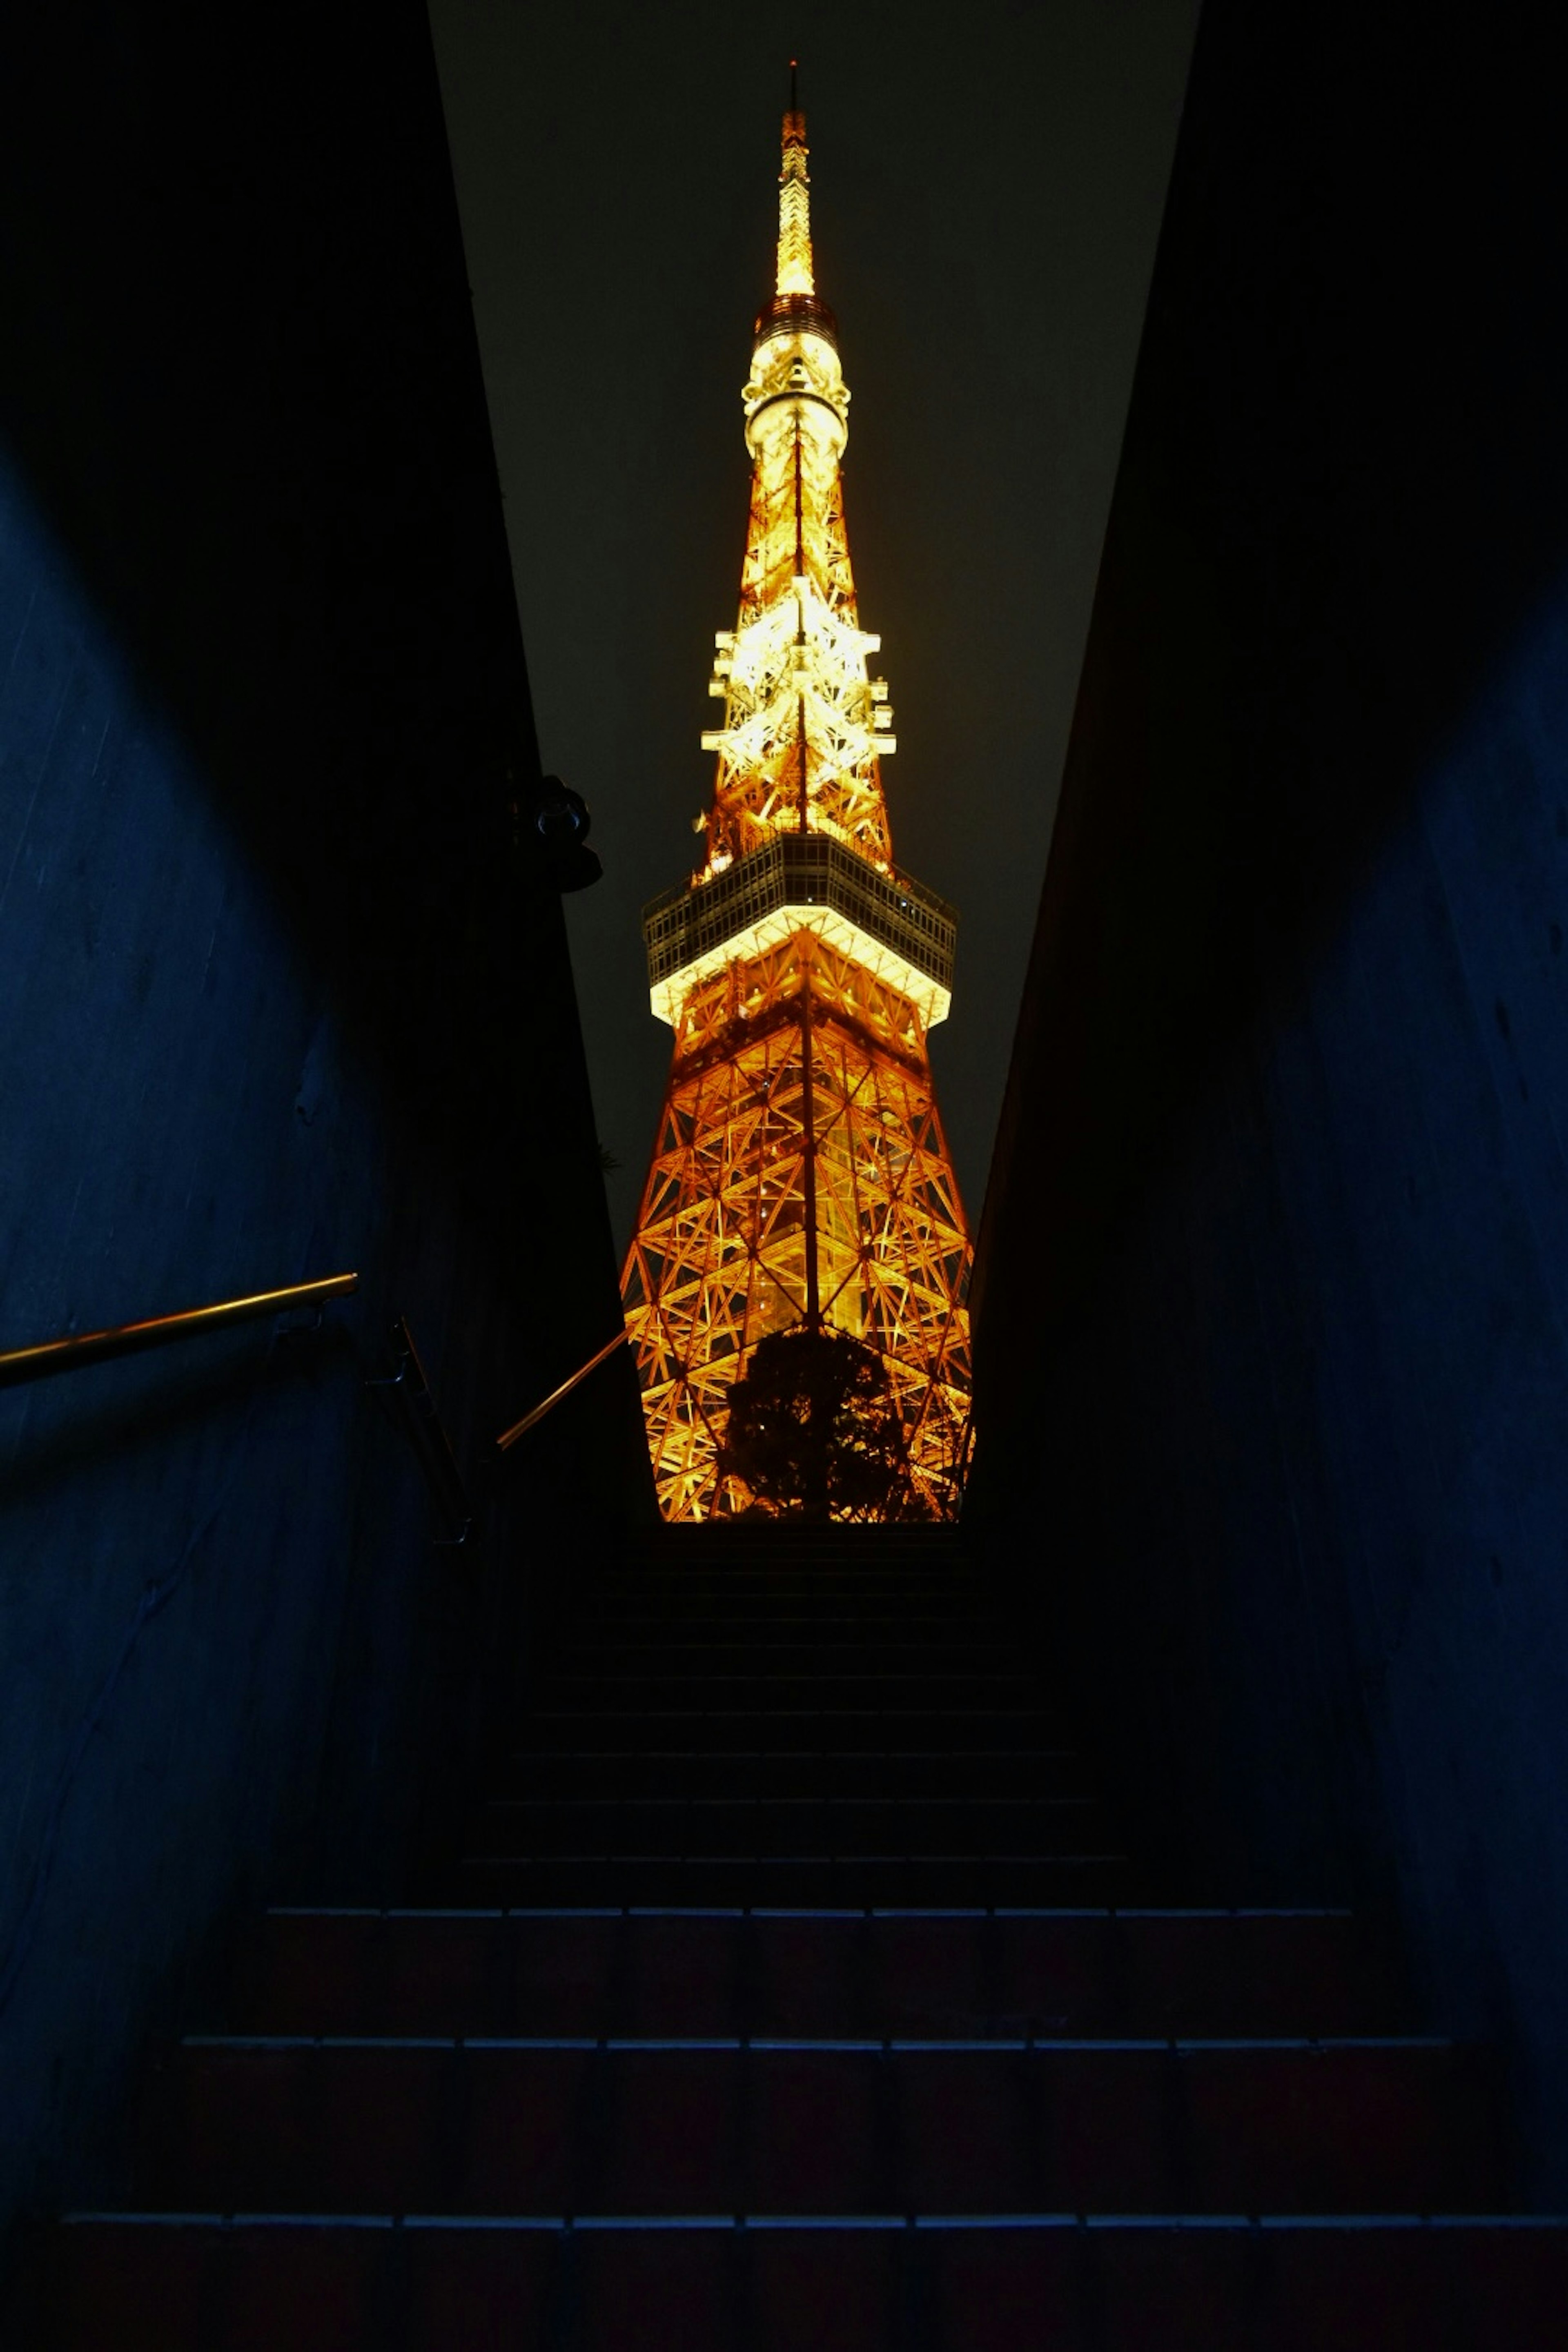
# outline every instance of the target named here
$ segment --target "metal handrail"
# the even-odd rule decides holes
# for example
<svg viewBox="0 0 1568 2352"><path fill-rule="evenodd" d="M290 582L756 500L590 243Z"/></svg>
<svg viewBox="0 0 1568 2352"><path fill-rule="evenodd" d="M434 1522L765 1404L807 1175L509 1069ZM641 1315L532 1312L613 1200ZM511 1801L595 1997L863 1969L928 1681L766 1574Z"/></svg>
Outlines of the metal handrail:
<svg viewBox="0 0 1568 2352"><path fill-rule="evenodd" d="M133 1323L0 1352L0 1388L15 1386L122 1355L195 1336L234 1323L279 1314L294 1307L315 1306L358 1290L358 1272L349 1273L152 1318Z"/></svg>
<svg viewBox="0 0 1568 2352"><path fill-rule="evenodd" d="M390 1391L404 1412L405 1426L436 1500L452 1531L447 1541L460 1548L476 1530L477 1517L406 1318L399 1316L392 1327L388 1342L393 1370L389 1377L369 1381L369 1387Z"/></svg>
<svg viewBox="0 0 1568 2352"><path fill-rule="evenodd" d="M630 1336L624 1326L613 1338L571 1376L519 1421L498 1437L496 1444L498 1453L504 1454L620 1347Z"/></svg>

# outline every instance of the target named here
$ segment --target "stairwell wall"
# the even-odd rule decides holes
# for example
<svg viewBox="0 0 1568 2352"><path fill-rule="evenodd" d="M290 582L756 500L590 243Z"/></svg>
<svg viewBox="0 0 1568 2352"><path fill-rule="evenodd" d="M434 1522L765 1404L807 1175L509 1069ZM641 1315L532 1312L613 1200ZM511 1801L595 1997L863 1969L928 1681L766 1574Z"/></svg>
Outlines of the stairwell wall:
<svg viewBox="0 0 1568 2352"><path fill-rule="evenodd" d="M472 1566L431 1548L437 1525L407 1442L366 1381L394 1314L407 1312L460 1457L474 1470L494 1433L586 1357L619 1319L614 1262L558 896L528 848L527 803L539 765L425 12L285 5L245 23L140 4L12 14L0 38L0 330L7 352L0 427L0 1346L356 1267L363 1288L310 1339L255 1326L0 1396L0 2216L107 2191L115 2111L141 2042L180 2017L233 1922L278 1895L395 1900L446 1821L478 1734L476 1667L605 1521L652 1507L630 1367L612 1362L483 1493L489 1528Z"/></svg>
<svg viewBox="0 0 1568 2352"><path fill-rule="evenodd" d="M1339 6L1258 11L1211 0L1199 36L980 1248L976 1329L978 1457L970 1506L1069 1673L1132 1832L1182 1899L1383 1903L1395 1909L1432 2018L1503 2042L1540 2196L1568 2187L1568 341L1557 291L1568 168L1552 118L1544 26L1505 8L1479 44L1461 25Z"/></svg>

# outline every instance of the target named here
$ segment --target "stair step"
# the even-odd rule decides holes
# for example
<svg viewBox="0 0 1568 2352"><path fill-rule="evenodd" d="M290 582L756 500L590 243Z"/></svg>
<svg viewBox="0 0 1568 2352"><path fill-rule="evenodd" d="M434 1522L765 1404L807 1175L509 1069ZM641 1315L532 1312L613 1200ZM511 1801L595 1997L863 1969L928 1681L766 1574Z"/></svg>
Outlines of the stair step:
<svg viewBox="0 0 1568 2352"><path fill-rule="evenodd" d="M522 1721L518 1735L543 1752L728 1752L741 1748L771 1754L954 1750L968 1755L1055 1744L1059 1725L1033 1708L811 1706L642 1706L622 1703L613 1708L543 1706Z"/></svg>
<svg viewBox="0 0 1568 2352"><path fill-rule="evenodd" d="M600 1577L583 1588L584 1599L591 1602L602 1598L644 1607L687 1601L700 1595L720 1610L783 1601L812 1606L895 1606L917 1611L926 1605L970 1610L989 1605L993 1588L978 1577L942 1570L872 1571L850 1574L804 1567L786 1573L736 1569L721 1572L676 1571Z"/></svg>
<svg viewBox="0 0 1568 2352"><path fill-rule="evenodd" d="M144 2130L138 2201L154 2209L350 2212L858 2213L1365 2211L1491 2210L1503 2194L1500 2132L1489 2074L1470 2052L1437 2042L854 2045L841 2043L275 2042L186 2042L158 2073Z"/></svg>
<svg viewBox="0 0 1568 2352"><path fill-rule="evenodd" d="M1081 1767L1071 1750L1033 1748L969 1755L950 1752L800 1754L759 1751L641 1751L519 1752L507 1760L497 1775L497 1794L552 1801L631 1796L668 1799L698 1797L718 1788L738 1798L893 1800L1075 1797L1081 1793Z"/></svg>
<svg viewBox="0 0 1568 2352"><path fill-rule="evenodd" d="M1125 1899L1129 1888L1126 1859L1119 1853L1042 1858L1028 1856L765 1857L745 1854L687 1858L679 1854L542 1858L529 1862L500 1855L469 1857L451 1869L431 1891L431 1897L468 1905L532 1907L549 1905L778 1906L1098 1906Z"/></svg>
<svg viewBox="0 0 1568 2352"><path fill-rule="evenodd" d="M549 1674L541 1684L540 1703L546 1710L601 1711L634 1707L643 1711L673 1712L705 1710L747 1714L766 1711L835 1711L1035 1712L1041 1694L1031 1677L1018 1673L910 1672L664 1672L629 1664L619 1673Z"/></svg>
<svg viewBox="0 0 1568 2352"><path fill-rule="evenodd" d="M705 1588L675 1593L584 1596L560 1622L561 1636L569 1639L575 1631L587 1640L625 1627L632 1633L730 1625L741 1639L795 1625L820 1629L836 1640L859 1626L872 1638L942 1640L954 1632L983 1639L1005 1638L1005 1617L974 1595L912 1594L852 1595L830 1589L818 1593L774 1591L742 1594Z"/></svg>
<svg viewBox="0 0 1568 2352"><path fill-rule="evenodd" d="M521 1798L491 1800L476 1817L468 1837L470 1852L520 1857L678 1854L683 1857L742 1854L766 1858L804 1855L904 1857L1002 1854L1053 1857L1105 1852L1107 1841L1098 1808L1083 1798L940 1800L790 1799L738 1795L725 1797L538 1800Z"/></svg>
<svg viewBox="0 0 1568 2352"><path fill-rule="evenodd" d="M314 2033L812 2034L832 2036L1338 2035L1390 2032L1404 2021L1389 1977L1357 1920L1342 1914L1048 1911L1013 1916L947 1911L738 1914L586 1912L583 1914L286 1911L267 1914L234 1999L236 2030Z"/></svg>
<svg viewBox="0 0 1568 2352"><path fill-rule="evenodd" d="M694 1618L730 1621L743 1626L802 1618L836 1626L864 1621L895 1633L906 1625L927 1625L938 1633L957 1622L983 1627L1009 1622L1008 1613L986 1587L930 1580L918 1583L847 1584L841 1580L749 1583L731 1580L683 1580L675 1584L584 1585L576 1593L563 1622L613 1623L624 1621L680 1623Z"/></svg>
<svg viewBox="0 0 1568 2352"><path fill-rule="evenodd" d="M304 2224L284 2213L234 2225L202 2217L176 2224L83 2217L56 2233L53 2252L63 2296L60 2327L44 2352L384 2352L387 2344L507 2347L513 2352L1500 2352L1555 2343L1568 2300L1568 2224L1551 2217L1513 2225L1479 2219L1263 2221L1190 2227L1181 2216L1134 2225L1111 2216L1017 2218L953 2227L928 2216L763 2227L721 2214L657 2229L605 2227L557 2215L514 2215L485 2226L462 2219L377 2228Z"/></svg>
<svg viewBox="0 0 1568 2352"><path fill-rule="evenodd" d="M1016 1643L971 1637L967 1628L931 1642L889 1635L867 1642L837 1634L823 1642L791 1640L762 1628L737 1641L693 1640L686 1627L670 1626L656 1638L626 1639L610 1626L598 1638L579 1643L563 1642L552 1654L545 1672L569 1678L649 1673L713 1676L856 1676L882 1681L910 1676L971 1676L990 1681L1000 1675L1033 1690L1041 1687L1037 1676L1020 1669Z"/></svg>
<svg viewBox="0 0 1568 2352"><path fill-rule="evenodd" d="M677 1584L642 1581L634 1586L587 1588L571 1614L576 1622L612 1622L626 1620L667 1622L711 1618L749 1625L801 1618L829 1624L851 1623L862 1620L894 1630L904 1624L988 1624L1000 1614L984 1590L928 1581L913 1586L898 1583L847 1587L838 1580L749 1583L737 1580L685 1580Z"/></svg>
<svg viewBox="0 0 1568 2352"><path fill-rule="evenodd" d="M731 1621L714 1627L699 1621L635 1629L620 1620L608 1620L599 1634L563 1641L552 1654L549 1671L571 1675L630 1672L746 1674L975 1674L1018 1673L1016 1646L963 1621L942 1635L908 1635L894 1628L867 1637L858 1621L814 1632L795 1620L736 1630Z"/></svg>

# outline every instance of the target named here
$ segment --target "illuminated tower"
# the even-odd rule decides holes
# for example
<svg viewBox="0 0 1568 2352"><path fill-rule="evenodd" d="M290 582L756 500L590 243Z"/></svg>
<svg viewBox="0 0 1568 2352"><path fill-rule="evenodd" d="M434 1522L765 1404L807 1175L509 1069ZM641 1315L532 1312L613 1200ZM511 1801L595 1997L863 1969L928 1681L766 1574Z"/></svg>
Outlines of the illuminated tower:
<svg viewBox="0 0 1568 2352"><path fill-rule="evenodd" d="M720 1462L730 1390L763 1336L795 1328L847 1333L880 1357L901 1420L908 1464L900 1508L942 1517L953 1512L969 1403L968 1238L928 1066L927 1032L949 1013L956 919L952 908L893 866L879 761L896 749L885 681L867 672L880 640L859 627L839 479L849 407L832 315L814 289L805 124L793 96L784 124L775 294L757 320L751 375L742 396L753 478L737 625L719 635L710 692L724 701L723 725L700 739L718 764L701 869L645 909L653 1011L675 1029L674 1063L622 1286L661 1507L667 1519L702 1518L742 1508L751 1497Z"/></svg>

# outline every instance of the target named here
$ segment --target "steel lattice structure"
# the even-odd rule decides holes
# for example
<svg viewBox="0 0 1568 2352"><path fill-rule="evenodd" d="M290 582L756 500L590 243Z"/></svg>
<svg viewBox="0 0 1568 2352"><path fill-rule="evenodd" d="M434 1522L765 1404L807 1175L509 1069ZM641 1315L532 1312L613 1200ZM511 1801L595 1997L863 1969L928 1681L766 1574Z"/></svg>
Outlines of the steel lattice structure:
<svg viewBox="0 0 1568 2352"><path fill-rule="evenodd" d="M846 1332L881 1357L904 1431L909 1472L899 1509L943 1517L954 1510L968 1426L970 1242L931 1084L926 1034L950 1010L954 912L894 866L879 761L896 748L885 682L867 670L880 640L859 627L839 478L848 412L833 317L815 293L804 120L792 100L784 122L776 292L756 322L752 373L742 394L753 479L737 626L719 635L711 692L724 700L724 725L701 738L719 761L701 870L650 906L645 919L654 1011L675 1028L675 1058L623 1286L661 1507L671 1520L722 1516L752 1499L719 1463L730 1391L761 1337L795 1327Z"/></svg>

